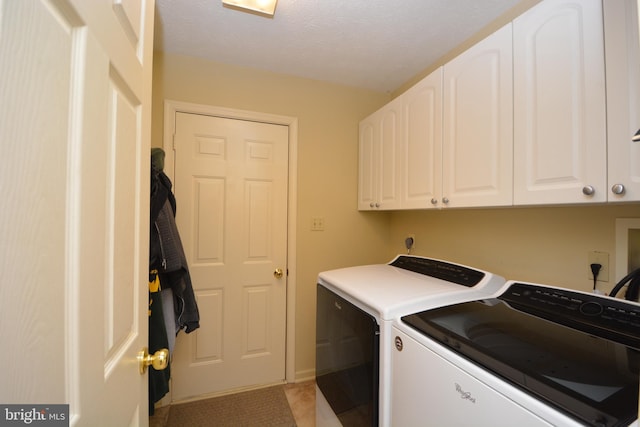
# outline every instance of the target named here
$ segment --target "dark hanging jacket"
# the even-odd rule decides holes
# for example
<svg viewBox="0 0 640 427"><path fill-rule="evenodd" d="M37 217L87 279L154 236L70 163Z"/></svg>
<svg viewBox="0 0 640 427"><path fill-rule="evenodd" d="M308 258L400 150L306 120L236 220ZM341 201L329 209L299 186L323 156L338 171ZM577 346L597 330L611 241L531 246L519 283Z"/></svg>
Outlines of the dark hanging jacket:
<svg viewBox="0 0 640 427"><path fill-rule="evenodd" d="M187 334L199 328L199 314L185 255L175 221L176 207L176 201L171 189L172 183L166 174L162 171L163 164L153 155L151 172L150 233L150 270L157 270L162 288L170 287L173 291L176 326L176 331L184 329Z"/></svg>
<svg viewBox="0 0 640 427"><path fill-rule="evenodd" d="M171 190L172 185L169 179L163 171L164 161L164 153L162 149L152 148L150 202L149 317L149 350L152 355L158 350L169 347L169 335L174 336L183 328L188 333L199 327L199 314L183 249L175 222L176 204L175 198ZM148 375L149 385L149 416L154 414L155 404L169 391L170 365L165 370L157 371L151 368ZM168 291L169 299L166 309L174 310L175 325L166 325L161 289L163 294Z"/></svg>

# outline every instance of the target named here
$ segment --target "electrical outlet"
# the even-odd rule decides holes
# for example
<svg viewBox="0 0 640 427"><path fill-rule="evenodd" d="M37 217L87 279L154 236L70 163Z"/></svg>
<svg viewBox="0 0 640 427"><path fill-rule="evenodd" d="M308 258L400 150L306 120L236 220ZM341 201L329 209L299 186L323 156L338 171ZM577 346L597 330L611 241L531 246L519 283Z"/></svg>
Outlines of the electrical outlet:
<svg viewBox="0 0 640 427"><path fill-rule="evenodd" d="M605 252L591 251L588 255L588 264L587 262L588 278L593 282L593 274L590 266L594 263L600 264L602 267L597 277L597 281L602 282L609 282L609 254Z"/></svg>
<svg viewBox="0 0 640 427"><path fill-rule="evenodd" d="M314 231L324 231L324 218L322 217L313 217L312 220L311 230Z"/></svg>

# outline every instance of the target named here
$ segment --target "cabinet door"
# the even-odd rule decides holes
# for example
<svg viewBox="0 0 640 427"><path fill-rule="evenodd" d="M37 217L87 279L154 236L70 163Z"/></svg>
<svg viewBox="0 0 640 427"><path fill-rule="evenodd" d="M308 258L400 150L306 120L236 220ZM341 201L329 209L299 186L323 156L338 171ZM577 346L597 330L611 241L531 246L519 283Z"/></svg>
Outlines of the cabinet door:
<svg viewBox="0 0 640 427"><path fill-rule="evenodd" d="M399 149L402 129L401 108L400 98L397 98L359 123L359 171L358 210L372 210L395 209L400 208L400 181L399 176L400 164Z"/></svg>
<svg viewBox="0 0 640 427"><path fill-rule="evenodd" d="M435 208L440 205L442 184L442 66L403 94L403 114L404 124L403 143L401 152L402 158L401 179L402 207L406 209Z"/></svg>
<svg viewBox="0 0 640 427"><path fill-rule="evenodd" d="M443 206L457 207L470 206L489 206L512 205L512 150L513 146L512 105L512 56L511 23L466 51L444 66L443 193Z"/></svg>
<svg viewBox="0 0 640 427"><path fill-rule="evenodd" d="M513 21L514 42L514 204L545 204L599 202L606 201L606 124L603 38L601 0L560 0L551 2L542 2Z"/></svg>
<svg viewBox="0 0 640 427"><path fill-rule="evenodd" d="M396 98L388 104L380 111L381 115L379 121L380 137L378 187L378 197L379 209L396 209L400 208L400 165L399 148L401 143L402 131L402 106L400 98Z"/></svg>
<svg viewBox="0 0 640 427"><path fill-rule="evenodd" d="M358 210L367 210L374 209L377 202L376 197L376 174L377 168L376 163L378 156L375 149L379 145L376 141L377 136L376 125L376 119L375 114L361 121L359 127L359 171L358 194Z"/></svg>
<svg viewBox="0 0 640 427"><path fill-rule="evenodd" d="M626 0L622 1L604 1L604 12L607 92L608 178L607 192L609 201L640 201L640 142L632 142L631 137L640 129L640 52L638 28L639 24L638 5L637 0ZM611 190L617 185L623 185L624 193L616 194Z"/></svg>

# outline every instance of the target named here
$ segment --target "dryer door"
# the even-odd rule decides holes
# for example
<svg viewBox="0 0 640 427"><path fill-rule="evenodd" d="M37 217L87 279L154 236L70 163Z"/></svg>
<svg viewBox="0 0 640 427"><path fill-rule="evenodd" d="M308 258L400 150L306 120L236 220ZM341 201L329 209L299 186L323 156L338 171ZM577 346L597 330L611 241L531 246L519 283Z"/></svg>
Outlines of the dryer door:
<svg viewBox="0 0 640 427"><path fill-rule="evenodd" d="M351 303L322 286L317 285L316 382L318 387L336 415L344 425L378 426L379 332L379 327L375 319Z"/></svg>

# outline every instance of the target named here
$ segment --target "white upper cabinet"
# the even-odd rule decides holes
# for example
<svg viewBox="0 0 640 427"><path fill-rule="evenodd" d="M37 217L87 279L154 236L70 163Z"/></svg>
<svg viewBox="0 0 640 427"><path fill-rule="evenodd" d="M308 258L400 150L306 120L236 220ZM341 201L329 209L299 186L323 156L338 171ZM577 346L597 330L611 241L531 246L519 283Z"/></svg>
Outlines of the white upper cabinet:
<svg viewBox="0 0 640 427"><path fill-rule="evenodd" d="M358 210L384 210L400 208L399 152L402 134L402 106L400 100L396 99L362 121L359 130L359 171Z"/></svg>
<svg viewBox="0 0 640 427"><path fill-rule="evenodd" d="M442 66L407 91L402 96L404 122L401 155L401 204L403 209L419 209L439 207L441 198L442 180Z"/></svg>
<svg viewBox="0 0 640 427"><path fill-rule="evenodd" d="M512 201L512 60L511 26L510 24L477 44L428 76L404 93L360 123L359 198L358 206L360 210L407 209L510 205Z"/></svg>
<svg viewBox="0 0 640 427"><path fill-rule="evenodd" d="M604 1L605 44L607 79L608 179L607 192L609 201L640 201L640 143L630 140L640 127L640 50L638 5L637 0Z"/></svg>
<svg viewBox="0 0 640 427"><path fill-rule="evenodd" d="M601 0L557 0L543 1L513 21L514 75L514 205L603 202L607 200L606 123L604 49Z"/></svg>
<svg viewBox="0 0 640 427"><path fill-rule="evenodd" d="M359 209L412 209L522 205L546 205L640 201L640 142L633 142L632 137L640 128L640 48L638 0L546 0L537 4L510 23L456 57L360 124L360 160Z"/></svg>
<svg viewBox="0 0 640 427"><path fill-rule="evenodd" d="M467 50L444 66L443 157L443 180L442 207L502 206L512 204L512 150L513 146L512 87L512 30L509 24Z"/></svg>

